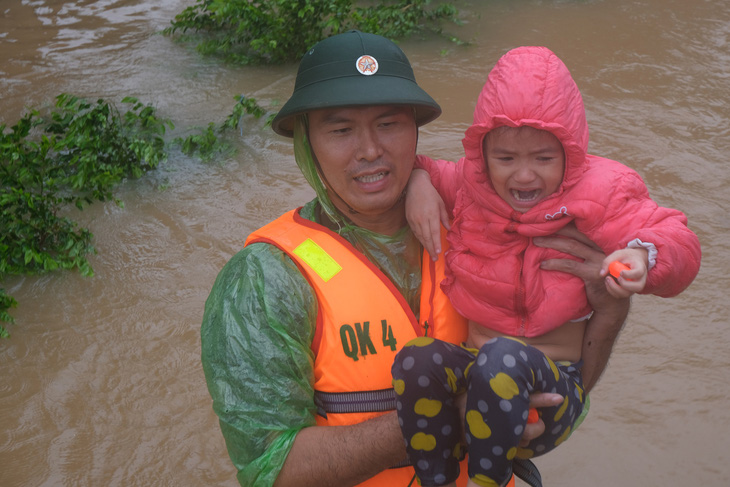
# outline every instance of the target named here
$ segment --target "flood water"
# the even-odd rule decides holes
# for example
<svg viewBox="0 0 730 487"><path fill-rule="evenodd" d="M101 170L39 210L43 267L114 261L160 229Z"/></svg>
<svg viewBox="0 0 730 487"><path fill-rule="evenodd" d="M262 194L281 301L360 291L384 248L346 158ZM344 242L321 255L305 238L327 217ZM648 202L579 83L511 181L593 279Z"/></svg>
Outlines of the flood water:
<svg viewBox="0 0 730 487"><path fill-rule="evenodd" d="M730 387L726 372L730 366L730 310L726 272L730 267L730 166L730 6L726 0L685 1L679 0L476 0L458 2L466 24L449 30L472 43L461 48L435 38L402 42L421 84L443 105L444 115L420 131L420 152L451 160L461 155L461 136L471 120L473 104L491 66L507 49L521 45L548 45L567 63L583 92L591 128L590 152L623 161L643 175L653 197L662 205L683 209L703 245L703 266L694 284L678 298L637 297L606 372L592 395L592 413L572 439L555 452L537 460L547 486L730 486ZM236 486L235 476L207 392L199 358L199 328L205 299L221 266L241 247L247 233L313 196L295 166L289 141L275 135L258 121L246 121L243 136L236 137L237 155L209 165L173 152L167 165L139 180L125 183L116 194L126 205L96 204L74 217L93 232L98 253L90 258L96 275L89 279L70 272L30 278L8 278L2 284L19 302L9 340L0 340L0 486ZM118 102L129 94L156 106L160 115L176 121L176 136L221 120L231 112L235 95L246 94L275 111L292 91L296 66L247 68L224 66L158 34L191 0L4 0L0 8L0 121L12 126L27 106L47 106L61 91Z"/></svg>

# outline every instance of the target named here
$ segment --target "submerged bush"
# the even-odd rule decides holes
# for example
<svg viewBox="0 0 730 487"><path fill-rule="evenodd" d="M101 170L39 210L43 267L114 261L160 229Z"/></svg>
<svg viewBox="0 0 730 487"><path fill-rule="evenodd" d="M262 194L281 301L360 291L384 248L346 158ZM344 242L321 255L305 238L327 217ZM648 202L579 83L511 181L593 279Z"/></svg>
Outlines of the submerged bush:
<svg viewBox="0 0 730 487"><path fill-rule="evenodd" d="M395 39L426 30L441 33L441 23L446 22L458 23L457 10L450 2L441 2L433 7L430 0L382 0L371 2L366 6L355 6L353 0L274 0L262 1L240 0L198 0L197 4L187 8L174 19L164 33L168 35L192 32L199 34L197 48L202 54L219 56L229 62L241 64L280 63L298 60L310 46L322 39L352 29L357 29Z"/></svg>
<svg viewBox="0 0 730 487"><path fill-rule="evenodd" d="M180 137L175 138L173 142L179 145L182 152L189 156L197 156L204 161L209 161L216 155L230 151L230 146L220 140L226 132L239 128L243 116L250 115L258 120L268 112L259 105L255 99L240 95L235 97L236 102L231 114L220 124L211 122L205 129L196 134L190 135L184 138ZM267 116L266 127L270 125L276 113Z"/></svg>
<svg viewBox="0 0 730 487"><path fill-rule="evenodd" d="M0 251L0 280L9 275L39 274L59 269L77 269L84 277L94 274L85 256L95 252L90 232L62 213L70 207L81 209L92 202L113 199L112 189L125 178L137 178L166 159L164 136L167 127L173 128L172 123L156 116L154 107L144 105L134 98L124 98L121 102L132 106L123 115L112 105L102 100L93 103L69 94L60 94L50 115L42 116L36 109L26 113L17 124L6 130L6 124L0 124ZM0 288L0 322L12 322L7 310L17 303ZM7 335L7 331L0 326L0 335Z"/></svg>

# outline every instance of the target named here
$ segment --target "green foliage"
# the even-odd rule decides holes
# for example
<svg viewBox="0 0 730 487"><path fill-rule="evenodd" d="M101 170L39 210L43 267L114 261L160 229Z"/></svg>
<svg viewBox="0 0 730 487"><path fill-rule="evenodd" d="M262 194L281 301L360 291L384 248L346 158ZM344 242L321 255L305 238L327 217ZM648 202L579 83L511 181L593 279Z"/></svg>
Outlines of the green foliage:
<svg viewBox="0 0 730 487"><path fill-rule="evenodd" d="M236 103L231 114L226 119L221 126L222 129L237 129L244 115L251 115L257 119L266 114L266 110L260 106L254 98L248 98L243 95L235 96ZM275 114L270 114L266 122L266 126L270 126Z"/></svg>
<svg viewBox="0 0 730 487"><path fill-rule="evenodd" d="M428 28L436 32L441 33L440 23L444 21L459 23L457 10L452 3L443 3L436 7L431 9L426 8L430 0L415 1L383 2L377 5L364 8L354 8L352 12L353 26L363 31L382 35L394 39L403 38Z"/></svg>
<svg viewBox="0 0 730 487"><path fill-rule="evenodd" d="M9 309L17 306L17 302L11 296L7 295L4 289L0 288L0 323L4 322L11 323L15 322L13 318L7 311ZM6 329L0 324L0 338L7 338L9 335Z"/></svg>
<svg viewBox="0 0 730 487"><path fill-rule="evenodd" d="M8 131L5 124L0 124L0 229L0 279L7 275L39 274L60 269L77 269L84 277L94 274L85 256L96 251L91 243L92 233L61 213L74 206L80 209L91 202L112 199L112 188L126 177L137 178L166 159L165 143L162 136L173 123L158 118L153 107L144 105L134 98L126 98L121 101L132 106L123 116L115 107L100 99L94 104L68 94L61 94L49 116L43 118L36 109L27 113ZM0 294L0 321L10 321L6 310L15 303L3 290Z"/></svg>
<svg viewBox="0 0 730 487"><path fill-rule="evenodd" d="M183 138L175 138L173 142L179 145L183 153L190 156L196 154L204 161L209 161L218 154L225 153L231 150L230 146L221 140L225 132L239 128L241 121L245 115L250 115L258 119L266 114L266 110L259 105L255 99L240 95L235 97L236 103L231 114L220 124L211 123L199 133ZM270 114L267 119L266 126L270 125L275 114Z"/></svg>
<svg viewBox="0 0 730 487"><path fill-rule="evenodd" d="M227 151L227 147L220 143L218 138L216 124L212 122L204 130L197 134L190 135L184 138L177 138L173 141L179 144L183 153L190 156L196 154L204 161L210 161L216 153L222 153Z"/></svg>
<svg viewBox="0 0 730 487"><path fill-rule="evenodd" d="M452 4L445 2L436 7L430 7L431 0L379 0L366 6L355 6L352 0L274 0L262 1L240 0L198 0L197 4L187 8L175 18L164 32L167 36L190 31L201 34L197 48L203 54L221 56L225 61L241 64L281 63L294 61L300 58L310 46L322 39L354 28L396 39L426 30L441 33L441 25L444 21L458 23L457 10Z"/></svg>

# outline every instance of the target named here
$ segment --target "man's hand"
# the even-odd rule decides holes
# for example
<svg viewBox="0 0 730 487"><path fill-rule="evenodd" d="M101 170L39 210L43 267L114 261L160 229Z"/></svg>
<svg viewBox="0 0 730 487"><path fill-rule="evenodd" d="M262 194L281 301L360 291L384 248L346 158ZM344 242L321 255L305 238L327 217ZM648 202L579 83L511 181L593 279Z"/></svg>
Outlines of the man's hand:
<svg viewBox="0 0 730 487"><path fill-rule="evenodd" d="M560 405L564 401L564 397L559 394L547 393L534 393L530 395L530 407L533 408L552 407ZM529 443L531 441L543 434L545 430L545 425L540 417L537 422L531 423L527 423L524 430L519 446L526 447Z"/></svg>
<svg viewBox="0 0 730 487"><path fill-rule="evenodd" d="M583 341L582 354L583 365L582 370L583 383L586 392L590 391L598 380L606 366L616 339L628 314L630 303L629 298L617 299L608 292L605 280L611 278L602 273L602 264L606 255L571 225L560 231L560 234L571 238L555 237L542 237L534 239L535 245L554 249L581 258L582 262L569 259L550 259L541 263L541 269L566 272L581 278L585 284L587 298L594 312L586 327Z"/></svg>
<svg viewBox="0 0 730 487"><path fill-rule="evenodd" d="M607 290L605 280L611 278L601 273L605 255L599 248L572 225L560 229L558 234L570 238L564 238L560 236L535 238L533 242L536 246L550 248L580 258L583 262L570 259L549 259L541 263L541 269L564 272L574 275L582 279L585 283L587 297L590 305L596 311L627 307L629 303L624 303L620 300L611 296Z"/></svg>

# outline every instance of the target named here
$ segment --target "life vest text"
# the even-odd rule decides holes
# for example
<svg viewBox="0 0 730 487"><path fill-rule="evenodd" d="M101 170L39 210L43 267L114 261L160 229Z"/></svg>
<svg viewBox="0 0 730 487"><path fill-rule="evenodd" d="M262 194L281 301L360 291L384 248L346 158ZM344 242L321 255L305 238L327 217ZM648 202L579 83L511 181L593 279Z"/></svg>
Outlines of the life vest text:
<svg viewBox="0 0 730 487"><path fill-rule="evenodd" d="M340 328L340 337L344 354L355 361L359 361L359 355L364 357L370 354L377 354L377 350L370 336L370 322L366 321L362 323L355 322L354 327L348 324L343 324ZM389 324L384 318L381 322L381 335L383 347L388 347L392 351L396 350L397 341Z"/></svg>

